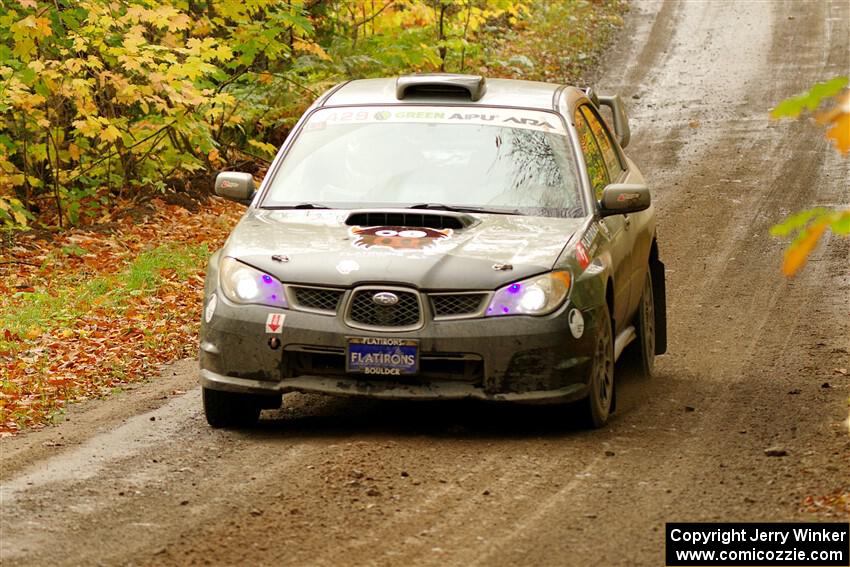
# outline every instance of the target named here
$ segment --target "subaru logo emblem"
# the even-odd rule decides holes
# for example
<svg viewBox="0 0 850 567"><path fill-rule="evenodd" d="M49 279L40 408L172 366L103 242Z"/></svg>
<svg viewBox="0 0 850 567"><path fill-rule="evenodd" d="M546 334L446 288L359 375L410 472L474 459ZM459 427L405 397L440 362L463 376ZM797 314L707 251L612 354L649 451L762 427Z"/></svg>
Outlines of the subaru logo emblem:
<svg viewBox="0 0 850 567"><path fill-rule="evenodd" d="M389 292L379 292L374 294L372 298L373 303L383 306L389 306L397 304L399 300L398 296L396 294Z"/></svg>

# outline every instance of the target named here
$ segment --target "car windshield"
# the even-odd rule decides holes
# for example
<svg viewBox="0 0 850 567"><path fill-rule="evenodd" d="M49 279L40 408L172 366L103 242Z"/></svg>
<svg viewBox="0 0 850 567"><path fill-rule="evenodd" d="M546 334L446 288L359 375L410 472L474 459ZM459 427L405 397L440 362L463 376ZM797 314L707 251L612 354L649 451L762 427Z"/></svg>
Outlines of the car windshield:
<svg viewBox="0 0 850 567"><path fill-rule="evenodd" d="M397 106L385 107L320 109L312 114L291 146L281 165L274 173L260 207L343 208L385 207L452 208L476 211L561 216L582 216L584 212L574 162L563 122L553 113L501 108Z"/></svg>

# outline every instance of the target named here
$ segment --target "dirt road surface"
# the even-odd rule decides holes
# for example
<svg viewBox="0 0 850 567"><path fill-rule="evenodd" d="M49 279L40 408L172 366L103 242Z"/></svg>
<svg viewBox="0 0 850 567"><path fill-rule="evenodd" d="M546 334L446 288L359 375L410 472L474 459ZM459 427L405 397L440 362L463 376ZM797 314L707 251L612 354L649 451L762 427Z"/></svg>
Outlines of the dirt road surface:
<svg viewBox="0 0 850 567"><path fill-rule="evenodd" d="M202 417L193 361L177 363L158 379L108 399L74 407L63 425L0 441L2 520L0 559L3 565L519 565L662 565L665 521L780 521L828 519L829 512L807 512L804 499L850 489L850 441L845 424L850 378L839 371L850 367L850 240L834 239L819 248L800 277L787 281L777 271L783 244L767 237L767 229L786 213L814 205L847 205L850 162L833 152L817 127L801 122L768 123L767 111L778 101L821 80L850 72L850 1L793 2L745 1L635 2L618 49L597 81L600 92L621 91L630 105L634 137L630 152L652 182L659 213L659 238L669 278L670 347L651 380L622 378L618 410L607 429L584 431L563 410L469 404L379 403L300 395L289 396L282 411L266 414L257 430L234 432L209 429ZM787 450L786 457L766 457L764 450L775 445Z"/></svg>

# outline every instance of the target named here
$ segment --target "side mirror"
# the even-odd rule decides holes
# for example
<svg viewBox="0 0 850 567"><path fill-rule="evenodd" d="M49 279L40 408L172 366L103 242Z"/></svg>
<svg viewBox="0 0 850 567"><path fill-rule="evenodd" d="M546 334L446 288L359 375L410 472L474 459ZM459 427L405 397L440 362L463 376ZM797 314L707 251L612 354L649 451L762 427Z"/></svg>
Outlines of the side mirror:
<svg viewBox="0 0 850 567"><path fill-rule="evenodd" d="M616 136L621 147L625 148L628 144L630 140L630 130L628 118L625 109L624 105L619 95L604 96L600 95L598 98L600 105L607 106L611 109L614 124L613 125Z"/></svg>
<svg viewBox="0 0 850 567"><path fill-rule="evenodd" d="M255 185L253 177L250 173L225 171L218 174L215 183L215 194L222 197L248 205L254 197L255 191Z"/></svg>
<svg viewBox="0 0 850 567"><path fill-rule="evenodd" d="M612 215L634 213L642 211L648 208L651 203L651 197L649 189L646 185L640 184L609 184L603 191L601 203L602 210L601 213L603 217Z"/></svg>

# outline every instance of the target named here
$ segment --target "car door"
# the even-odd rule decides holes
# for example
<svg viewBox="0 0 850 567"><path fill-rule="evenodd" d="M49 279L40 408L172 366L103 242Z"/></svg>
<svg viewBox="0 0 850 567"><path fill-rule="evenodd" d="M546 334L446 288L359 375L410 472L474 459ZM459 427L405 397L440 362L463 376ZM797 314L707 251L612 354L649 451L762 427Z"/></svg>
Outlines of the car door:
<svg viewBox="0 0 850 567"><path fill-rule="evenodd" d="M630 174L611 134L597 110L588 105L583 105L580 109L597 141L612 183L628 183L632 181ZM636 251L641 229L639 216L626 214L608 218L618 218L622 219L624 230L622 236L624 242L628 242L629 250L627 264L627 271L628 285L630 290L626 317L630 318L637 308L642 293L645 275L644 267Z"/></svg>
<svg viewBox="0 0 850 567"><path fill-rule="evenodd" d="M614 313L615 333L622 329L627 317L630 305L629 301L630 289L630 262L631 248L624 215L615 215L599 221L608 237L612 262L614 293ZM574 119L590 182L597 202L601 199L604 188L611 182L603 153L583 110L588 105L582 105L575 112Z"/></svg>

